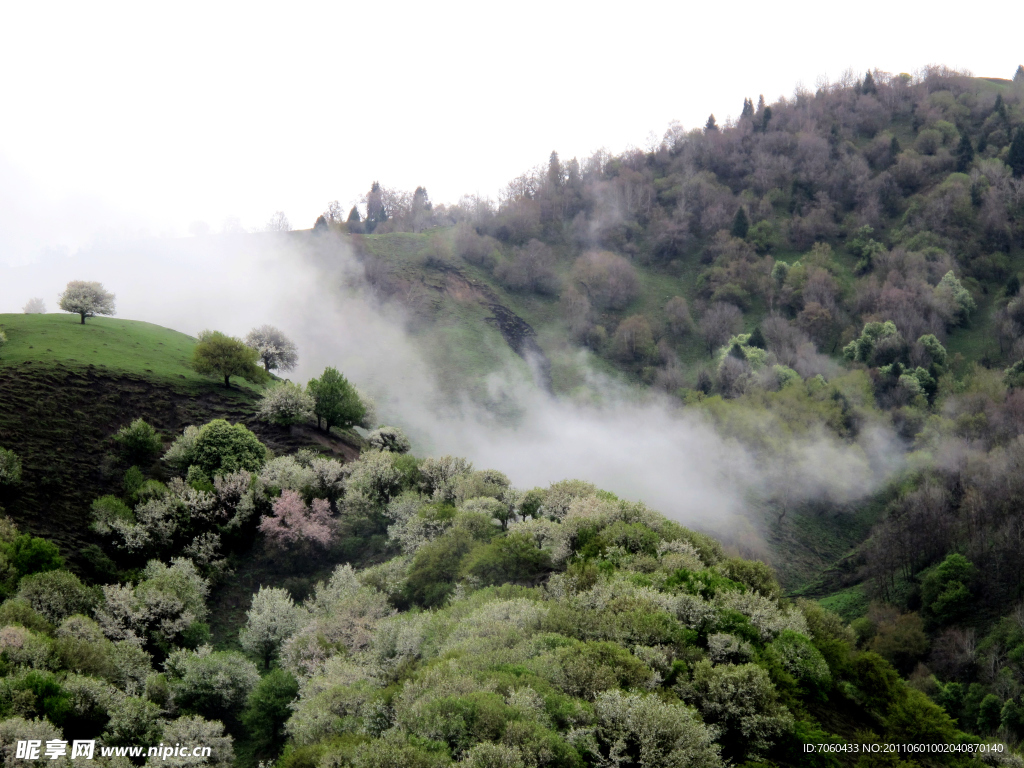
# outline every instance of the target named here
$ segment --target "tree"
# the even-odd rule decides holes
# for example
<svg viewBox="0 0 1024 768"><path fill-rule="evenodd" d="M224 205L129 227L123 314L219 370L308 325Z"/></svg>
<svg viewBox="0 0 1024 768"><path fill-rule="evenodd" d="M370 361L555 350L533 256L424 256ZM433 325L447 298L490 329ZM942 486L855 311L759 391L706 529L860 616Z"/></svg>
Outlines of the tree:
<svg viewBox="0 0 1024 768"><path fill-rule="evenodd" d="M295 604L286 589L262 587L253 597L251 606L247 613L247 623L239 634L239 642L244 650L262 661L268 669L283 642L293 635L302 625L304 610Z"/></svg>
<svg viewBox="0 0 1024 768"><path fill-rule="evenodd" d="M298 682L292 674L282 669L273 669L261 680L247 698L247 707L241 716L248 733L255 743L257 751L273 758L282 750L285 741L284 724L292 714L291 703L298 697L299 689Z"/></svg>
<svg viewBox="0 0 1024 768"><path fill-rule="evenodd" d="M1017 83L1024 82L1024 64L1018 66L1013 78L1013 82Z"/></svg>
<svg viewBox="0 0 1024 768"><path fill-rule="evenodd" d="M264 228L267 232L287 232L291 230L290 223L283 211L276 211L268 221Z"/></svg>
<svg viewBox="0 0 1024 768"><path fill-rule="evenodd" d="M265 391L258 407L257 418L284 426L304 423L313 417L314 403L313 398L298 385L288 382L284 382Z"/></svg>
<svg viewBox="0 0 1024 768"><path fill-rule="evenodd" d="M63 292L59 297L59 306L63 311L81 315L81 324L85 324L86 317L115 314L115 295L106 291L100 282L80 281L70 281Z"/></svg>
<svg viewBox="0 0 1024 768"><path fill-rule="evenodd" d="M150 463L162 451L162 441L154 428L141 418L137 418L128 425L122 428L115 434L114 439L123 460L129 465L144 465Z"/></svg>
<svg viewBox="0 0 1024 768"><path fill-rule="evenodd" d="M1018 128L1010 147L1007 162L1013 173L1014 177L1019 178L1024 177L1024 127Z"/></svg>
<svg viewBox="0 0 1024 768"><path fill-rule="evenodd" d="M737 209L731 228L730 234L734 237L742 239L746 238L748 232L750 227L750 222L744 207L740 205Z"/></svg>
<svg viewBox="0 0 1024 768"><path fill-rule="evenodd" d="M208 646L204 646L196 651L183 649L172 652L165 663L166 672L176 706L188 712L212 719L223 720L235 717L260 679L256 666L241 654L234 651L214 651Z"/></svg>
<svg viewBox="0 0 1024 768"><path fill-rule="evenodd" d="M361 223L361 218L357 206L353 205L350 211L346 220L346 223L353 224L357 224Z"/></svg>
<svg viewBox="0 0 1024 768"><path fill-rule="evenodd" d="M274 515L262 519L259 527L272 543L282 548L294 543L314 542L323 546L328 545L332 540L334 533L331 517L330 503L324 499L314 499L308 508L298 493L292 490L284 490L281 495L273 504Z"/></svg>
<svg viewBox="0 0 1024 768"><path fill-rule="evenodd" d="M680 296L675 296L667 302L664 309L668 322L670 331L674 336L681 337L691 333L694 329L694 323L686 299Z"/></svg>
<svg viewBox="0 0 1024 768"><path fill-rule="evenodd" d="M267 449L259 440L257 436L240 423L233 425L222 419L215 419L200 427L188 451L188 456L181 459L185 466L197 466L209 477L219 474L229 474L243 470L254 473L258 473L267 459Z"/></svg>
<svg viewBox="0 0 1024 768"><path fill-rule="evenodd" d="M726 303L716 303L711 306L700 320L699 328L709 353L722 344L738 332L742 324L742 313L735 305Z"/></svg>
<svg viewBox="0 0 1024 768"><path fill-rule="evenodd" d="M277 328L270 325L263 325L250 331L245 340L245 344L257 351L266 371L276 370L289 371L293 370L298 360L296 345Z"/></svg>
<svg viewBox="0 0 1024 768"><path fill-rule="evenodd" d="M956 151L957 159L957 163L956 168L957 172L964 173L969 170L974 159L974 147L966 132L961 135L959 144Z"/></svg>
<svg viewBox="0 0 1024 768"><path fill-rule="evenodd" d="M27 302L23 308L23 312L26 314L44 314L46 311L45 304L42 298L32 298Z"/></svg>
<svg viewBox="0 0 1024 768"><path fill-rule="evenodd" d="M752 100L749 98L744 98L743 106L740 118L741 120L745 118L753 118L754 114L754 106Z"/></svg>
<svg viewBox="0 0 1024 768"><path fill-rule="evenodd" d="M231 337L217 331L204 330L199 335L197 344L193 351L191 366L200 374L223 376L225 388L230 388L230 376L238 376L254 383L262 383L267 377L267 373L258 366L259 352L235 337Z"/></svg>
<svg viewBox="0 0 1024 768"><path fill-rule="evenodd" d="M16 485L20 483L22 475L22 465L20 459L13 450L0 447L0 486L7 485Z"/></svg>
<svg viewBox="0 0 1024 768"><path fill-rule="evenodd" d="M318 379L311 379L306 386L314 401L314 414L317 418L318 429L323 426L329 434L332 425L347 428L360 423L367 411L356 390L338 370L329 366Z"/></svg>
<svg viewBox="0 0 1024 768"><path fill-rule="evenodd" d="M705 133L716 132L719 130L715 119L715 117L712 113L707 120L706 124L704 129Z"/></svg>
<svg viewBox="0 0 1024 768"><path fill-rule="evenodd" d="M866 74L861 86L862 93L867 94L872 94L877 92L877 88L872 74L869 70Z"/></svg>

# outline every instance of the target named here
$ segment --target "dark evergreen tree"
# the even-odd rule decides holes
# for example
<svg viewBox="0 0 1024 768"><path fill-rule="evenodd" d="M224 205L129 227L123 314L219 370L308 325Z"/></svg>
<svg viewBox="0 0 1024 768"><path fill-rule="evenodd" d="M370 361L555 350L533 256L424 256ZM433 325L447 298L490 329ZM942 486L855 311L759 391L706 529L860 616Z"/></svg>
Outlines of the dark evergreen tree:
<svg viewBox="0 0 1024 768"><path fill-rule="evenodd" d="M552 151L549 157L549 163L547 175L549 183L556 188L560 187L563 182L563 171L557 151Z"/></svg>
<svg viewBox="0 0 1024 768"><path fill-rule="evenodd" d="M712 132L712 131L716 132L719 130L715 119L715 115L711 114L707 121L704 129L705 133Z"/></svg>
<svg viewBox="0 0 1024 768"><path fill-rule="evenodd" d="M360 223L361 219L359 212L356 206L353 206L348 214L347 223Z"/></svg>
<svg viewBox="0 0 1024 768"><path fill-rule="evenodd" d="M1019 65L1014 75L1013 80L1015 83L1024 82L1024 65Z"/></svg>
<svg viewBox="0 0 1024 768"><path fill-rule="evenodd" d="M746 238L750 225L748 216L743 206L740 206L736 211L730 232L732 236L742 239Z"/></svg>
<svg viewBox="0 0 1024 768"><path fill-rule="evenodd" d="M383 191L380 184L374 181L367 196L367 208L366 223L367 233L372 232L375 227L387 220L387 216L383 201Z"/></svg>
<svg viewBox="0 0 1024 768"><path fill-rule="evenodd" d="M319 233L328 231L328 226L326 218L321 214L316 220L313 230L314 233Z"/></svg>
<svg viewBox="0 0 1024 768"><path fill-rule="evenodd" d="M754 108L752 100L748 98L744 98L743 107L741 114L741 119L746 118L753 118L754 114Z"/></svg>
<svg viewBox="0 0 1024 768"><path fill-rule="evenodd" d="M957 163L956 168L957 172L964 173L969 170L974 159L974 148L966 132L961 135L959 144L956 151L957 159Z"/></svg>
<svg viewBox="0 0 1024 768"><path fill-rule="evenodd" d="M894 159L902 150L901 146L896 136L894 135L890 143L890 154Z"/></svg>
<svg viewBox="0 0 1024 768"><path fill-rule="evenodd" d="M762 349L766 349L766 341L760 326L757 326L751 335L747 343L747 347L756 347Z"/></svg>
<svg viewBox="0 0 1024 768"><path fill-rule="evenodd" d="M1018 129L1010 146L1008 155L1007 162L1015 178L1021 178L1024 174L1024 127Z"/></svg>
<svg viewBox="0 0 1024 768"><path fill-rule="evenodd" d="M766 132L768 124L771 119L772 115L771 107L765 107L762 114L761 131Z"/></svg>
<svg viewBox="0 0 1024 768"><path fill-rule="evenodd" d="M1007 282L1004 290L1007 297L1015 297L1020 292L1021 284L1020 280L1017 274L1013 274Z"/></svg>
<svg viewBox="0 0 1024 768"><path fill-rule="evenodd" d="M1003 99L1002 94L998 94L993 108L993 112L1001 116L1005 122L1007 119L1006 107Z"/></svg>
<svg viewBox="0 0 1024 768"><path fill-rule="evenodd" d="M878 92L871 72L869 70L865 76L861 88L862 93L867 94L872 94Z"/></svg>
<svg viewBox="0 0 1024 768"><path fill-rule="evenodd" d="M762 115L766 107L766 103L763 94L759 95L759 99L756 111L756 115Z"/></svg>

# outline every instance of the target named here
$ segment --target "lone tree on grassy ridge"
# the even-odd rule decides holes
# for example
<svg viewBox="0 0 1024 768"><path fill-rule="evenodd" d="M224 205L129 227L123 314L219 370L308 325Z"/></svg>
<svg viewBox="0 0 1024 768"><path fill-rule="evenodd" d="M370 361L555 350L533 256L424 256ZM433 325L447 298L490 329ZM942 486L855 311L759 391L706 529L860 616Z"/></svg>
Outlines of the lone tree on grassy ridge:
<svg viewBox="0 0 1024 768"><path fill-rule="evenodd" d="M217 331L205 330L199 334L198 343L193 352L191 363L193 369L202 374L224 376L224 387L230 388L230 376L238 376L254 383L261 383L267 379L267 373L258 366L259 353L240 340Z"/></svg>
<svg viewBox="0 0 1024 768"><path fill-rule="evenodd" d="M296 345L284 335L282 331L271 325L263 325L250 331L245 340L245 344L257 351L266 371L275 370L290 371L294 369L298 359Z"/></svg>
<svg viewBox="0 0 1024 768"><path fill-rule="evenodd" d="M307 390L314 400L314 414L317 419L318 428L325 428L328 433L333 425L347 428L360 423L368 411L357 391L338 370L332 367L327 367L319 379L312 379L308 382Z"/></svg>
<svg viewBox="0 0 1024 768"><path fill-rule="evenodd" d="M23 313L28 314L42 314L46 312L45 304L42 298L31 298L23 308Z"/></svg>
<svg viewBox="0 0 1024 768"><path fill-rule="evenodd" d="M105 290L100 282L80 281L70 281L64 291L59 297L59 308L66 312L79 314L81 318L81 324L85 324L86 317L101 315L115 315L115 295Z"/></svg>

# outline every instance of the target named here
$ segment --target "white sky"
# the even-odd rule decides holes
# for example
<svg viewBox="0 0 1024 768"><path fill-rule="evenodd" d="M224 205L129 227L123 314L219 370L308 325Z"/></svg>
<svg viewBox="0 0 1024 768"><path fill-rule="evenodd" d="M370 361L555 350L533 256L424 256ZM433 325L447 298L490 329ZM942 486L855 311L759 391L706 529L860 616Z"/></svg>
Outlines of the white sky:
<svg viewBox="0 0 1024 768"><path fill-rule="evenodd" d="M245 226L261 226L275 210L283 210L295 228L309 227L330 199L349 205L375 181L407 190L424 184L436 202L454 201L465 192L494 196L503 183L558 151L563 158L645 144L651 130L660 136L672 118L691 128L714 112L720 121L738 113L745 95L771 99L845 70L913 71L930 62L968 68L977 75L1011 77L1024 52L1003 32L1024 27L1024 3L1002 2L978 8L869 0L843 5L814 2L506 2L420 2L380 3L3 3L0 25L0 261L30 260L46 249L126 234L185 235L196 220L219 232L226 217L238 217Z"/></svg>

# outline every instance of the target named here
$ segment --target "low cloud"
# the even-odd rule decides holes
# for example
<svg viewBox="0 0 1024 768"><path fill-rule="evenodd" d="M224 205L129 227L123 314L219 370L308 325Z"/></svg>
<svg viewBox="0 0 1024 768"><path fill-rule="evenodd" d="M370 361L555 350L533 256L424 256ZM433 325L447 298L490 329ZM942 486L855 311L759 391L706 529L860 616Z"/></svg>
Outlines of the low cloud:
<svg viewBox="0 0 1024 768"><path fill-rule="evenodd" d="M423 346L406 332L407 320L399 307L381 304L364 285L362 266L338 237L267 233L111 242L82 249L71 256L52 254L8 270L0 289L0 312L16 312L31 296L42 296L53 311L59 291L71 279L98 280L117 295L118 316L156 323L194 335L206 327L238 336L263 323L275 324L298 343L301 363L292 376L302 382L332 364L377 400L380 419L407 429L419 454L462 454L480 468L500 468L520 487L532 487L571 477L583 479L630 499L641 499L674 520L742 538L751 517L746 513L772 499L785 505L820 499L842 504L871 493L902 460L899 443L880 427L863 430L857 443L849 444L822 432L789 441L784 452L770 455L723 435L695 409L681 409L666 397L637 390L593 373L587 385L596 396L590 404L554 396L535 386L529 368L505 349L506 363L488 375L485 400L440 388ZM761 430L776 428L767 414Z"/></svg>

